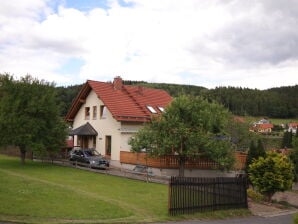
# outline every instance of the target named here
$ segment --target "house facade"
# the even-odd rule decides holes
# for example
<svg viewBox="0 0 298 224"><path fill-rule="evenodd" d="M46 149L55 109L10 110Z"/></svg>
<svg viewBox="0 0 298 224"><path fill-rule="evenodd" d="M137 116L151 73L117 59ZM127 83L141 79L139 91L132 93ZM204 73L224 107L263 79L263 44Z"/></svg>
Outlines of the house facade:
<svg viewBox="0 0 298 224"><path fill-rule="evenodd" d="M66 116L66 120L71 123L72 127L70 134L73 138L74 146L79 146L83 148L94 148L101 154L109 158L113 166L120 162L120 151L130 151L129 140L143 125L151 120L152 116L159 116L164 110L164 109L172 100L171 96L166 92L162 90L148 88L137 86L124 85L121 77L116 77L113 82L103 82L88 80L83 86L81 90L73 102Z"/></svg>
<svg viewBox="0 0 298 224"><path fill-rule="evenodd" d="M263 133L271 133L274 126L273 127L273 123L272 125L269 120L264 118L264 119L259 120L258 122L254 122L252 126L250 127L250 131L254 132Z"/></svg>
<svg viewBox="0 0 298 224"><path fill-rule="evenodd" d="M288 131L293 133L294 134L298 133L297 132L298 126L298 122L292 122L294 123L289 123L288 126Z"/></svg>

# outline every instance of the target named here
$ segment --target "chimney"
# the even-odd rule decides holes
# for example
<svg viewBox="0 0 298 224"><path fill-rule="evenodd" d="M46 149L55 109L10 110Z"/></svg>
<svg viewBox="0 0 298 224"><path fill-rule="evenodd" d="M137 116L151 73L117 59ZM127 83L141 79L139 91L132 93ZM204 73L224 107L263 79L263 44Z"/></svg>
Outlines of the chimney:
<svg viewBox="0 0 298 224"><path fill-rule="evenodd" d="M116 76L114 79L113 84L115 90L121 90L123 85L123 82L121 77L120 76Z"/></svg>

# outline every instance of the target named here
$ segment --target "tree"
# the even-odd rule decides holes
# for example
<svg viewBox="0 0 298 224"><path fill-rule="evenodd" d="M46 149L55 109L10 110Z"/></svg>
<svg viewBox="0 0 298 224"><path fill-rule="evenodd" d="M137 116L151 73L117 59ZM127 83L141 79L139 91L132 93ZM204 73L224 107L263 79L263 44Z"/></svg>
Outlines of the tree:
<svg viewBox="0 0 298 224"><path fill-rule="evenodd" d="M246 164L245 167L246 173L248 173L248 169L250 164L252 163L254 159L258 158L258 156L256 146L254 141L252 140L250 144L246 160Z"/></svg>
<svg viewBox="0 0 298 224"><path fill-rule="evenodd" d="M293 143L293 148L291 152L290 153L289 157L293 163L294 165L295 180L297 183L298 179L298 131L297 130L294 138L293 137L292 145Z"/></svg>
<svg viewBox="0 0 298 224"><path fill-rule="evenodd" d="M281 148L292 148L292 132L286 131L283 136Z"/></svg>
<svg viewBox="0 0 298 224"><path fill-rule="evenodd" d="M248 148L252 139L253 139L257 136L255 134L249 131L249 124L244 122L244 121L242 118L238 117L234 117L234 119L229 122L228 125L228 130L227 130L230 136L232 137L231 140L236 150L242 151L246 151Z"/></svg>
<svg viewBox="0 0 298 224"><path fill-rule="evenodd" d="M253 185L259 192L266 196L267 200L271 202L271 198L275 192L283 191L291 189L294 177L293 170L294 169L293 165L288 158L284 155L271 152L267 154L266 158L260 157L252 163L249 167L249 178Z"/></svg>
<svg viewBox="0 0 298 224"><path fill-rule="evenodd" d="M231 118L231 114L222 106L216 103L210 103L200 97L195 97L179 96L166 108L165 113L158 117L153 117L152 121L137 133L134 137L130 139L129 143L132 147L132 151L139 151L144 148L150 151L151 156L157 156L175 154L179 156L179 175L184 176L184 167L187 157L195 157L206 156L219 163L224 168L229 168L233 165L234 157L232 148L229 137L227 137L225 132L228 122Z"/></svg>
<svg viewBox="0 0 298 224"><path fill-rule="evenodd" d="M258 139L257 144L256 150L257 152L257 157L261 157L259 156L264 157L266 156L266 154L265 149L263 143L261 139Z"/></svg>
<svg viewBox="0 0 298 224"><path fill-rule="evenodd" d="M264 148L263 143L261 139L258 139L257 144L256 146L255 143L253 140L251 141L247 156L245 168L246 173L248 173L248 170L249 166L254 160L259 158L260 157L265 157L266 155L265 149Z"/></svg>
<svg viewBox="0 0 298 224"><path fill-rule="evenodd" d="M20 148L21 161L24 165L27 150L38 151L42 151L40 150L51 152L54 150L60 149L65 143L66 135L66 125L59 115L59 108L56 99L56 92L53 84L35 79L28 75L17 80L8 74L0 75L0 145L13 145Z"/></svg>

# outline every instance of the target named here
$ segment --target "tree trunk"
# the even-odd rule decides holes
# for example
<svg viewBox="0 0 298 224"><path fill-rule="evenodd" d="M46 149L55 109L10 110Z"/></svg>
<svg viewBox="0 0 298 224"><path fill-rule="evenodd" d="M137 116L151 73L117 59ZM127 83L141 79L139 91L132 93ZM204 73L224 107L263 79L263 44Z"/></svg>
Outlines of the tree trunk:
<svg viewBox="0 0 298 224"><path fill-rule="evenodd" d="M267 202L272 203L272 198L274 194L275 193L270 192L266 192L268 193L265 193L265 195Z"/></svg>
<svg viewBox="0 0 298 224"><path fill-rule="evenodd" d="M180 156L179 159L179 177L184 177L185 163L185 157L184 156Z"/></svg>
<svg viewBox="0 0 298 224"><path fill-rule="evenodd" d="M26 146L20 146L20 152L21 164L25 165L23 164L25 164L26 152Z"/></svg>

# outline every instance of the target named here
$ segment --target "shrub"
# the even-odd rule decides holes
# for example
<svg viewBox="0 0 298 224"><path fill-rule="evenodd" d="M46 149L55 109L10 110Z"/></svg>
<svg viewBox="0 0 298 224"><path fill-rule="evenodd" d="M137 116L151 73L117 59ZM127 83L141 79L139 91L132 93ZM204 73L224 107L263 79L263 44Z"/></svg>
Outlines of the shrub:
<svg viewBox="0 0 298 224"><path fill-rule="evenodd" d="M269 202L272 197L275 192L284 191L292 188L292 185L294 177L294 167L291 161L284 155L279 154L275 153L268 153L266 158L260 157L252 163L249 167L249 176L250 180L254 187L256 187L257 191L264 195Z"/></svg>
<svg viewBox="0 0 298 224"><path fill-rule="evenodd" d="M252 199L254 201L259 202L264 200L264 196L261 194L257 192L250 188L247 190L247 193L248 197Z"/></svg>
<svg viewBox="0 0 298 224"><path fill-rule="evenodd" d="M294 216L294 224L298 224L298 214L297 212Z"/></svg>

